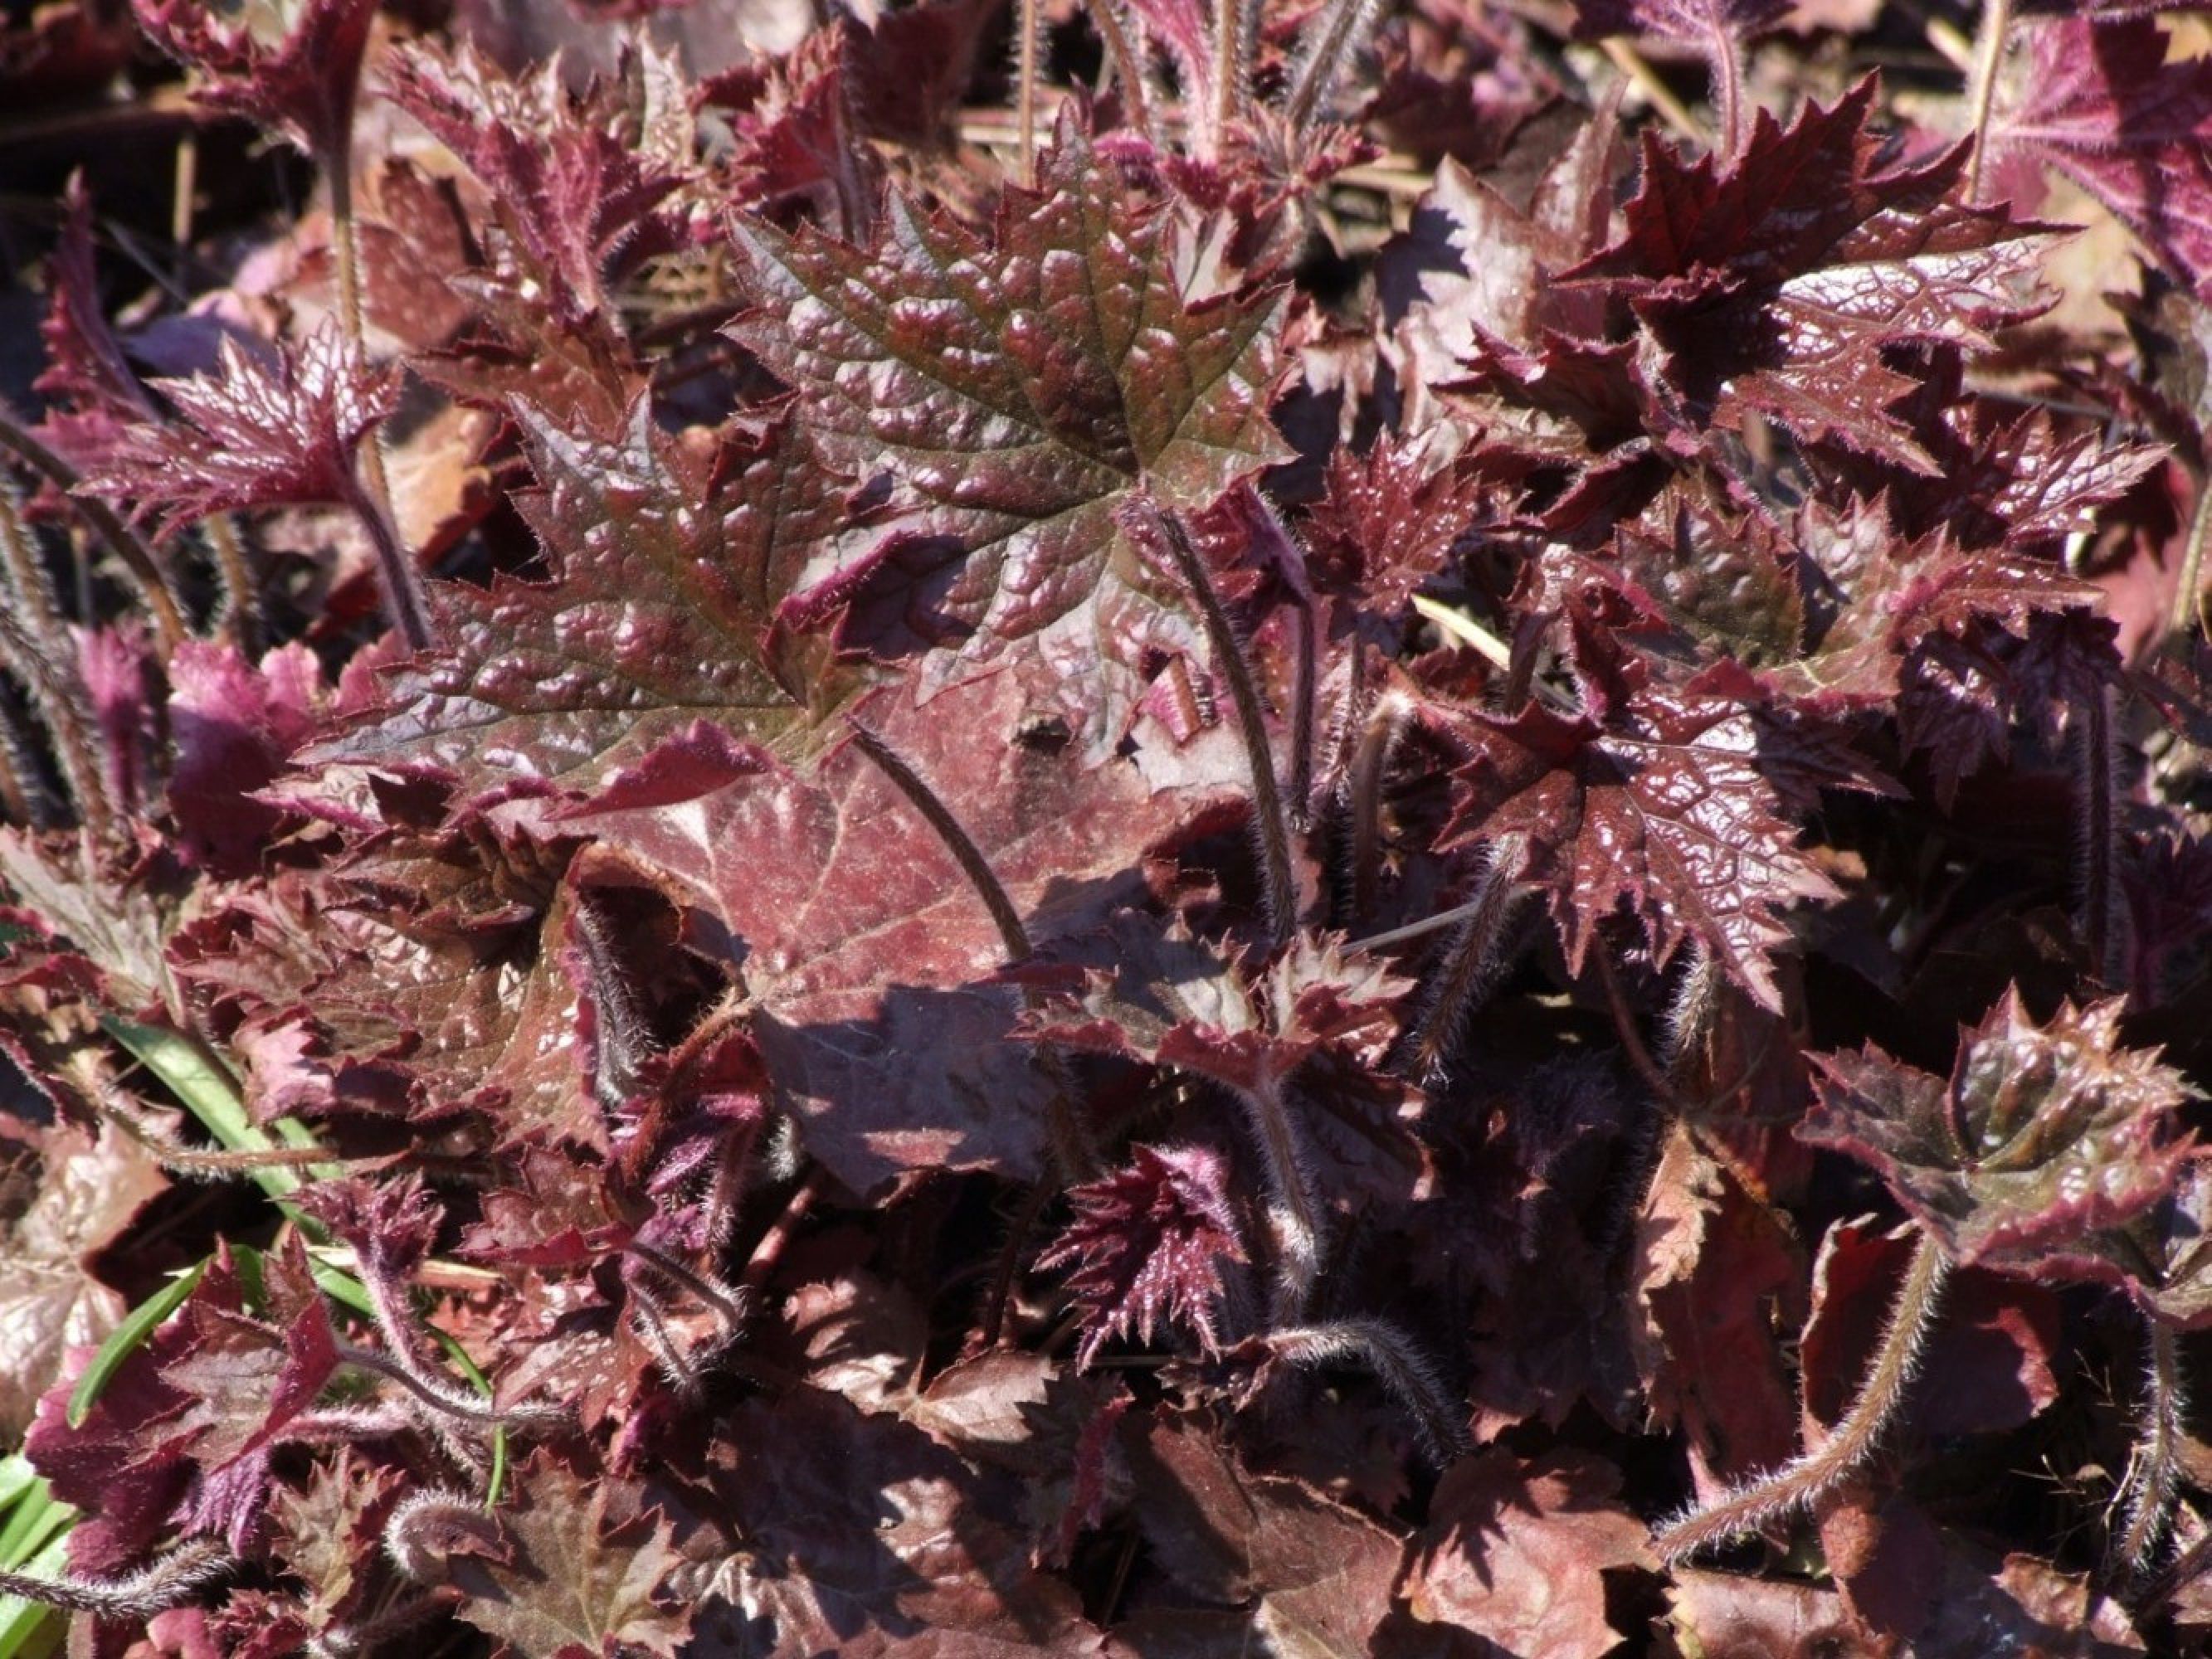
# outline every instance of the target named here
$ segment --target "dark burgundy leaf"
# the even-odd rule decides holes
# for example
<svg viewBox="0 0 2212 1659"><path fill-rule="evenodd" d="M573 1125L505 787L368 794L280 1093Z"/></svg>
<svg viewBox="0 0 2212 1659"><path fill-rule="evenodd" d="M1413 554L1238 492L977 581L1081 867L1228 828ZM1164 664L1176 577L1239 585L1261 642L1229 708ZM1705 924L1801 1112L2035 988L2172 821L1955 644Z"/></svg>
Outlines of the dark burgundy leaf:
<svg viewBox="0 0 2212 1659"><path fill-rule="evenodd" d="M1140 487L1170 507L1203 508L1239 477L1285 456L1263 408L1279 306L1267 294L1189 299L1173 270L1168 216L1126 183L1073 124L1064 124L1037 192L1008 191L988 240L894 194L882 245L865 251L807 232L794 239L755 221L738 224L738 246L761 307L735 326L737 337L801 392L808 425L827 458L861 480L889 468L914 501L907 543L842 562L828 589L853 609L844 635L857 643L894 646L897 632L942 648L923 681L933 690L1001 659L1046 670L1093 757L1111 753L1143 684L1129 678L1152 616L1176 600L1171 580L1150 568L1117 524L1115 510Z"/></svg>
<svg viewBox="0 0 2212 1659"><path fill-rule="evenodd" d="M1662 963L1689 941L1708 952L1766 1008L1782 1006L1772 958L1791 939L1780 913L1795 901L1840 896L1832 882L1800 853L1788 815L1804 793L1797 783L1860 784L1840 763L1840 751L1766 716L1741 675L1707 674L1681 690L1642 684L1609 719L1562 714L1535 702L1510 719L1484 714L1475 725L1476 757L1461 769L1450 842L1516 842L1523 848L1520 874L1545 889L1572 969L1580 972L1600 927L1623 907L1642 925Z"/></svg>
<svg viewBox="0 0 2212 1659"><path fill-rule="evenodd" d="M1820 1105L1798 1133L1814 1144L1848 1152L1874 1166L1909 1213L1934 1231L1957 1260L2031 1273L2057 1262L2089 1234L2130 1222L2169 1192L2191 1148L2173 1118L2186 1096L2180 1077L2150 1053L2118 1045L2119 1001L2061 1007L2045 1024L2031 1019L2014 991L1960 1037L1958 1057L1948 1080L1902 1064L1875 1048L1818 1056Z"/></svg>
<svg viewBox="0 0 2212 1659"><path fill-rule="evenodd" d="M1037 1265L1044 1268L1073 1265L1067 1286L1084 1310L1085 1331L1079 1357L1086 1366L1106 1340L1132 1335L1147 1346L1162 1322L1190 1330L1208 1354L1218 1351L1213 1307L1223 1289L1219 1260L1244 1261L1240 1229L1226 1190L1228 1167L1216 1152L1194 1145L1161 1149L1139 1145L1129 1166L1069 1191L1076 1218Z"/></svg>
<svg viewBox="0 0 2212 1659"><path fill-rule="evenodd" d="M394 678L384 711L309 750L304 759L437 770L457 776L470 794L509 785L520 772L587 791L702 718L781 752L801 752L824 716L857 687L817 643L792 637L775 614L808 561L841 531L840 501L801 442L781 422L757 439L661 432L641 398L619 437L600 440L564 430L530 407L518 408L541 490L521 501L552 565L551 580L500 580L489 592L449 586L436 596L443 646Z"/></svg>
<svg viewBox="0 0 2212 1659"><path fill-rule="evenodd" d="M1602 1460L1568 1450L1528 1462L1502 1449L1463 1460L1448 1472L1430 1506L1431 1526L1415 1539L1399 1592L1411 1617L1389 1625L1376 1650L1384 1656L1425 1651L1411 1626L1442 1626L1473 1640L1455 1639L1454 1650L1474 1657L1537 1653L1565 1659L1603 1659L1624 1635L1607 1620L1606 1573L1652 1568L1644 1525L1617 1502L1618 1474Z"/></svg>
<svg viewBox="0 0 2212 1659"><path fill-rule="evenodd" d="M2201 57L2172 58L2168 34L2153 15L2105 17L2077 15L2037 22L2028 33L2029 62L2019 103L1999 115L1991 130L1991 142L2055 167L2079 182L2137 234L2159 260L2203 296L2212 290L2212 166L2206 146L2212 135L2212 70Z"/></svg>
<svg viewBox="0 0 2212 1659"><path fill-rule="evenodd" d="M160 47L209 77L196 96L210 108L234 112L276 128L322 162L349 165L348 144L361 69L376 9L375 0L308 0L288 15L290 26L274 46L258 37L250 21L228 26L216 9L192 0L131 0L139 24Z"/></svg>
<svg viewBox="0 0 2212 1659"><path fill-rule="evenodd" d="M210 514L284 506L349 503L362 498L355 469L356 450L369 431L395 408L398 390L396 373L368 368L333 324L319 329L297 348L278 345L251 350L226 337L216 375L154 383L184 417L178 422L148 421L121 433L86 483L167 534Z"/></svg>

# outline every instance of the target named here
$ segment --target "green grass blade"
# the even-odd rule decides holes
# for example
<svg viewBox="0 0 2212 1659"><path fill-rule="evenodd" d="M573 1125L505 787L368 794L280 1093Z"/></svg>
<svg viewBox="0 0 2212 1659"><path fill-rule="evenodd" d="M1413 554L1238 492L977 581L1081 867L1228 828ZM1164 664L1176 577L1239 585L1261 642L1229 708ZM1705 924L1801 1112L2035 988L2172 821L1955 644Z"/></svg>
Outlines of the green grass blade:
<svg viewBox="0 0 2212 1659"><path fill-rule="evenodd" d="M275 1124L275 1139L251 1119L232 1079L206 1058L194 1044L179 1033L105 1014L100 1022L105 1030L155 1075L221 1145L233 1151L263 1152L278 1145L310 1149L319 1144L307 1126L289 1116ZM272 1166L252 1170L252 1178L272 1197L284 1199L304 1183L301 1171L289 1167ZM337 1173L326 1165L313 1170L318 1176Z"/></svg>
<svg viewBox="0 0 2212 1659"><path fill-rule="evenodd" d="M38 1483L40 1477L27 1458L19 1452L0 1458L0 1511L7 1510Z"/></svg>
<svg viewBox="0 0 2212 1659"><path fill-rule="evenodd" d="M80 1427L118 1368L145 1341L155 1328L181 1306L198 1283L208 1264L203 1261L136 1308L107 1337L78 1379L67 1404L66 1420L70 1428Z"/></svg>
<svg viewBox="0 0 2212 1659"><path fill-rule="evenodd" d="M44 1659L59 1648L67 1631L67 1616L58 1609L15 1596L0 1595L0 1659ZM67 1565L65 1537L55 1537L32 1559L18 1569L35 1576L54 1576L64 1571Z"/></svg>
<svg viewBox="0 0 2212 1659"><path fill-rule="evenodd" d="M0 1531L0 1565L17 1571L75 1522L78 1513L73 1506L52 1498L45 1481L39 1481L35 1492L25 1500L10 1514L6 1529Z"/></svg>

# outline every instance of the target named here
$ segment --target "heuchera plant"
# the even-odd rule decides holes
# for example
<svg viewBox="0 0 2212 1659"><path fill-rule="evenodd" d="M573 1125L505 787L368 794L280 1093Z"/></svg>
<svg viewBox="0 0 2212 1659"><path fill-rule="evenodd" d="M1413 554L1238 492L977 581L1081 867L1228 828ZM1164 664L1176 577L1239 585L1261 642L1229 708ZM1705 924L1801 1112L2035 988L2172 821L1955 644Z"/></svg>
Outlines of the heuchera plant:
<svg viewBox="0 0 2212 1659"><path fill-rule="evenodd" d="M0 26L11 177L48 179L55 211L10 221L23 337L0 404L0 1654L207 1655L638 1655L1532 1656L2193 1651L2212 1637L2212 1451L2190 1401L2211 1317L2212 675L2203 612L2212 466L2212 6L1750 0L924 0L840 9L763 0L308 0L274 6L57 0Z"/></svg>

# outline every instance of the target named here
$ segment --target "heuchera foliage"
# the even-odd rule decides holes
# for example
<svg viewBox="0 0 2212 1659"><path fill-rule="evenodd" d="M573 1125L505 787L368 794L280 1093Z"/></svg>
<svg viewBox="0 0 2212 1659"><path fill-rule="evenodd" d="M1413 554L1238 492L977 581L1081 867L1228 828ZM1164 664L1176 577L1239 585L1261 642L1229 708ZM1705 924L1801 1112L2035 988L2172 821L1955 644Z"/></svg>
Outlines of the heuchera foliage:
<svg viewBox="0 0 2212 1659"><path fill-rule="evenodd" d="M293 6L55 3L0 25L0 89L71 135L74 179L11 119L0 149L54 194L5 244L23 264L0 444L0 1588L63 1609L81 1653L659 1655L1523 1656L2185 1652L2212 1638L2212 1453L2188 1407L2212 1310L2203 1088L2212 1074L2212 687L2201 610L2212 466L2212 26L2200 8L1704 0L921 0L843 9L769 0L305 0ZM60 1633L0 1595L0 1659Z"/></svg>

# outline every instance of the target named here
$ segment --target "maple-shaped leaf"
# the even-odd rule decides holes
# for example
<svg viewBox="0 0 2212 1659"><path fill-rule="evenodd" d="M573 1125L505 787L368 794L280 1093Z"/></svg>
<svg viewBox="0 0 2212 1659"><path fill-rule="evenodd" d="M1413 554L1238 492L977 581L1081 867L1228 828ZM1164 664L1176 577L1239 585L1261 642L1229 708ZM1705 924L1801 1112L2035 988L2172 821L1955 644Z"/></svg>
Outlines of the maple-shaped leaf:
<svg viewBox="0 0 2212 1659"><path fill-rule="evenodd" d="M1207 1602L1243 1608L1219 1651L1281 1653L1340 1659L1364 1655L1389 1609L1405 1546L1401 1537L1297 1480L1249 1474L1219 1438L1194 1420L1132 1418L1123 1420L1121 1442L1138 1485L1133 1507L1155 1560L1179 1585ZM1178 1611L1173 1621L1203 1629L1196 1616Z"/></svg>
<svg viewBox="0 0 2212 1659"><path fill-rule="evenodd" d="M888 468L917 504L901 537L826 578L825 593L848 606L845 639L884 648L938 647L922 682L933 690L1009 656L1034 666L1059 692L1092 758L1109 754L1144 684L1135 662L1147 627L1182 596L1133 546L1115 514L1141 488L1166 507L1204 508L1240 477L1287 457L1264 406L1280 302L1270 295L1237 292L1192 301L1176 277L1170 216L1146 199L1066 121L1036 191L1008 190L987 238L894 194L880 243L862 250L805 229L795 238L751 219L735 227L738 246L759 307L732 326L734 336L800 392L810 433L827 458L862 480Z"/></svg>
<svg viewBox="0 0 2212 1659"><path fill-rule="evenodd" d="M40 1137L40 1180L30 1206L9 1222L0 1256L0 1434L19 1437L29 1425L36 1400L57 1380L69 1349L90 1347L103 1340L128 1311L123 1297L91 1275L87 1261L121 1235L137 1210L168 1185L149 1152L118 1129L110 1126L96 1139L73 1126L58 1125Z"/></svg>
<svg viewBox="0 0 2212 1659"><path fill-rule="evenodd" d="M1154 792L1129 760L1080 767L1065 739L1005 742L1028 706L1012 675L994 672L920 707L890 699L866 710L875 743L838 749L808 779L704 724L669 741L562 822L591 832L666 885L679 904L708 915L755 1000L756 1033L780 1096L796 1109L813 1153L858 1191L912 1168L993 1168L1017 1176L1035 1169L1050 1090L1031 1050L1012 1039L1023 999L997 975L1011 957L1006 933L908 793L866 750L878 745L951 812L1036 945L1083 933L1140 895L1146 851L1228 791L1197 787Z"/></svg>
<svg viewBox="0 0 2212 1659"><path fill-rule="evenodd" d="M1077 1216L1037 1265L1047 1269L1074 1264L1066 1285L1083 1311L1085 1331L1079 1363L1087 1367L1103 1342L1130 1334L1149 1345L1162 1318L1192 1331L1209 1354L1218 1351L1213 1305L1223 1290L1218 1260L1243 1261L1241 1233L1228 1192L1229 1168L1218 1152L1197 1144L1158 1148L1138 1145L1127 1166L1068 1192Z"/></svg>
<svg viewBox="0 0 2212 1659"><path fill-rule="evenodd" d="M1509 1451L1495 1450L1457 1462L1445 1475L1430 1504L1430 1524L1413 1542L1399 1595L1408 1608L1385 1626L1376 1649L1380 1659L1414 1659L1438 1626L1470 1633L1482 1652L1555 1656L1557 1659L1603 1659L1621 1640L1607 1617L1607 1574L1654 1567L1644 1526L1618 1501L1619 1470L1595 1455L1568 1449L1526 1462Z"/></svg>
<svg viewBox="0 0 2212 1659"><path fill-rule="evenodd" d="M1726 163L1709 156L1692 164L1647 134L1641 188L1626 207L1620 240L1563 276L1595 283L1632 310L1692 421L1736 429L1751 416L1772 417L1806 443L1834 442L1927 474L1937 465L1891 408L1916 386L1888 355L1910 345L1987 346L1990 329L2033 314L2039 307L2022 296L2045 237L2000 210L1967 207L1947 201L1966 159L1963 147L1923 163L1885 164L1881 141L1869 128L1875 88L1870 77L1826 110L1810 105L1787 130L1762 111L1741 155Z"/></svg>
<svg viewBox="0 0 2212 1659"><path fill-rule="evenodd" d="M684 1650L691 1616L667 1585L684 1560L673 1544L674 1525L665 1514L646 1505L635 1486L609 1478L585 1479L550 1456L542 1455L519 1473L497 1519L512 1553L503 1559L488 1553L451 1557L451 1583L459 1593L458 1616L523 1654L547 1656L645 1655L672 1659Z"/></svg>
<svg viewBox="0 0 2212 1659"><path fill-rule="evenodd" d="M2051 165L2079 183L2136 233L2157 259L2204 297L2212 298L2212 64L2199 55L2174 56L2168 33L2149 15L2112 21L2081 16L2038 22L2029 33L2029 64L2020 100L1992 122L1990 143L2013 154Z"/></svg>
<svg viewBox="0 0 2212 1659"><path fill-rule="evenodd" d="M183 417L175 422L147 422L123 432L84 484L124 507L134 520L153 520L164 535L213 514L295 505L354 504L362 498L354 470L356 452L368 432L395 408L399 390L396 370L371 368L331 320L295 348L280 345L252 349L226 336L217 374L154 383Z"/></svg>
<svg viewBox="0 0 2212 1659"><path fill-rule="evenodd" d="M538 301L562 325L574 325L606 307L606 281L620 264L682 246L689 236L687 213L666 203L686 184L691 163L687 143L670 145L608 86L596 85L580 99L570 94L558 60L543 62L522 79L511 78L466 42L450 53L419 42L398 50L383 77L386 94L441 141L490 193L494 210L538 288Z"/></svg>
<svg viewBox="0 0 2212 1659"><path fill-rule="evenodd" d="M1424 583L1447 572L1450 556L1486 526L1504 520L1510 487L1485 466L1482 458L1460 457L1438 463L1420 448L1385 434L1362 457L1344 447L1332 453L1324 478L1326 493L1310 509L1304 528L1306 561L1315 586L1340 603L1332 615L1331 632L1358 630L1393 647L1410 599Z"/></svg>
<svg viewBox="0 0 2212 1659"><path fill-rule="evenodd" d="M998 1659L1038 1654L1048 1659L1095 1659L1104 1645L1066 1581L1035 1569L1024 1540L1003 1518L1019 1513L1020 1491L1009 1476L980 1473L917 1428L890 1415L862 1413L834 1395L799 1388L775 1402L750 1400L730 1414L714 1479L720 1507L745 1543L732 1563L736 1594L746 1613L723 1651L837 1655L842 1659L892 1659L921 1652Z"/></svg>
<svg viewBox="0 0 2212 1659"><path fill-rule="evenodd" d="M182 1352L162 1366L162 1377L194 1402L177 1421L178 1428L193 1432L190 1455L210 1473L258 1454L319 1395L340 1363L328 1310L313 1282L303 1245L295 1232L283 1249L269 1252L259 1260L260 1285L266 1318L254 1316L244 1305L244 1280L226 1244L180 1312L186 1340Z"/></svg>
<svg viewBox="0 0 2212 1659"><path fill-rule="evenodd" d="M1821 786L1881 788L1811 726L1780 721L1741 669L1725 663L1679 688L1643 680L1603 719L1532 702L1513 717L1475 715L1476 757L1459 769L1456 807L1445 844L1516 839L1524 850L1522 877L1545 888L1572 971L1579 973L1601 925L1623 906L1643 927L1662 963L1693 940L1763 1006L1778 1012L1783 1002L1771 958L1792 937L1780 914L1795 901L1841 896L1834 884L1796 845L1791 817Z"/></svg>
<svg viewBox="0 0 2212 1659"><path fill-rule="evenodd" d="M618 436L600 440L560 428L528 405L515 409L541 488L517 498L549 557L550 580L500 577L489 590L443 586L433 599L443 642L388 682L387 706L355 727L306 751L301 760L433 770L460 779L465 799L533 774L564 788L589 789L700 718L775 750L796 751L859 677L834 665L822 641L793 636L775 616L807 561L834 543L843 515L839 498L801 439L781 422L756 439L663 432L641 398Z"/></svg>
<svg viewBox="0 0 2212 1659"><path fill-rule="evenodd" d="M1789 1458L1796 1442L1798 1409L1776 1334L1775 1304L1795 1297L1804 1271L1802 1255L1770 1208L1752 1196L1700 1149L1697 1137L1678 1124L1668 1134L1635 1225L1631 1261L1635 1292L1628 1338L1650 1412L1660 1423L1680 1425L1699 1491L1712 1492Z"/></svg>
<svg viewBox="0 0 2212 1659"><path fill-rule="evenodd" d="M1073 941L1066 954L1079 962L1103 950L1112 966L1091 970L1074 1006L1050 1001L1024 1021L1026 1033L1052 1045L1171 1067L1221 1085L1248 1103L1261 1136L1284 1133L1293 1139L1292 1160L1330 1194L1353 1193L1387 1202L1404 1200L1422 1190L1427 1174L1423 1150L1411 1131L1422 1097L1382 1065L1401 1029L1397 1008L1412 986L1377 957L1346 956L1332 942L1302 934L1263 973L1137 913L1124 913L1103 939Z"/></svg>
<svg viewBox="0 0 2212 1659"><path fill-rule="evenodd" d="M1875 1168L1905 1208L1937 1237L1956 1261L2030 1273L2098 1230L2118 1227L2143 1212L2171 1190L2192 1148L2174 1119L2187 1094L2180 1074L2159 1063L2156 1051L2129 1049L2117 1041L2124 1004L2116 999L2079 1009L2063 1003L2047 1024L2033 1022L2014 989L1962 1038L1948 1079L1899 1062L1875 1047L1817 1056L1818 1108L1797 1132L1803 1139L1851 1153Z"/></svg>
<svg viewBox="0 0 2212 1659"><path fill-rule="evenodd" d="M131 0L140 25L158 46L208 77L194 94L198 103L276 128L319 161L337 167L350 165L347 145L362 60L376 9L376 0L312 0L286 11L292 26L274 46L257 39L251 25L228 26L221 9L201 0Z"/></svg>

